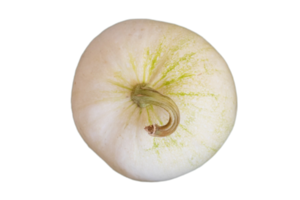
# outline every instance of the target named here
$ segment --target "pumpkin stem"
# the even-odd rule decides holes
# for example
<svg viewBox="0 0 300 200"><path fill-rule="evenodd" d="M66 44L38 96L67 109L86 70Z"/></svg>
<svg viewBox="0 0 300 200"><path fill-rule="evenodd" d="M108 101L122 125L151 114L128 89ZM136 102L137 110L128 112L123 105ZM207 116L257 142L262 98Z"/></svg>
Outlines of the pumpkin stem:
<svg viewBox="0 0 300 200"><path fill-rule="evenodd" d="M150 135L154 137L164 137L172 134L177 128L179 124L180 120L180 113L178 108L174 101L170 98L147 86L147 85L143 83L135 86L132 91L131 96L132 101L142 108L145 108L151 105L158 106L166 110L169 114L169 120L167 124L162 126L156 125L158 124L153 124L145 127L145 129L149 134Z"/></svg>

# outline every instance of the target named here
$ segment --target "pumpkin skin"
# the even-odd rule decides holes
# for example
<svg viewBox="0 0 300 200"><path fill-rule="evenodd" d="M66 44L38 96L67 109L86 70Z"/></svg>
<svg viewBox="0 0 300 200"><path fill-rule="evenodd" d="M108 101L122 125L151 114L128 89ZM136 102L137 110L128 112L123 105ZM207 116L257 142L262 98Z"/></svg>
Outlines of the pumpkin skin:
<svg viewBox="0 0 300 200"><path fill-rule="evenodd" d="M93 40L82 55L75 74L72 93L72 106L73 116L77 129L84 140L92 150L98 154L109 166L119 173L131 179L142 181L161 181L171 179L187 173L201 166L213 156L221 147L229 135L234 125L237 108L237 100L234 82L230 71L225 61L215 49L202 37L191 31L176 25L157 21L136 19L122 22L112 26L104 31ZM134 87L143 82L160 93L169 97L176 103L180 112L180 122L175 132L165 137L151 137L143 128L152 124L162 125L168 123L169 115L165 110L157 106L139 107L131 100L131 94Z"/></svg>

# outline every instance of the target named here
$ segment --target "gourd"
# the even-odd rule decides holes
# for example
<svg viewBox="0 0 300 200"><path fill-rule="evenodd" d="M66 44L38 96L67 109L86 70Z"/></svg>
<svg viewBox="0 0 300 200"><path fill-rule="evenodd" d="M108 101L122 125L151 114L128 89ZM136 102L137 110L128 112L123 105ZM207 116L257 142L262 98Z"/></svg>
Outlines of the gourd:
<svg viewBox="0 0 300 200"><path fill-rule="evenodd" d="M98 154L112 169L129 178L141 181L161 181L171 179L187 173L201 166L213 156L221 147L229 135L234 125L237 109L237 100L235 87L232 75L226 63L219 53L204 39L197 34L185 28L172 24L150 20L135 19L121 22L105 30L90 43L83 54L77 67L74 79L72 93L72 106L73 116L77 129L84 140L92 150Z"/></svg>

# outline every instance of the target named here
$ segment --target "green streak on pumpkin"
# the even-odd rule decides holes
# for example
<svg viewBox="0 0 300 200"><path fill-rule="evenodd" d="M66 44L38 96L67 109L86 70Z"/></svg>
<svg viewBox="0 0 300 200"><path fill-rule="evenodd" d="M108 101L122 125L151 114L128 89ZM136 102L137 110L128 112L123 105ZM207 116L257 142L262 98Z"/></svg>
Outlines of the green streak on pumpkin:
<svg viewBox="0 0 300 200"><path fill-rule="evenodd" d="M187 38L171 41L167 41L166 37L165 35L161 37L159 45L158 45L151 55L150 52L149 47L145 48L144 60L144 74L145 78L143 78L143 83L147 80L148 84L151 78L153 78L152 76L155 70L159 70L160 67L164 68L175 62L171 62L176 58L173 58L174 54L186 47L190 44L188 39ZM146 72L148 67L149 68L148 73L147 73ZM160 66L158 68L158 61ZM146 76L148 74L147 78ZM151 82L153 81L152 79Z"/></svg>
<svg viewBox="0 0 300 200"><path fill-rule="evenodd" d="M152 149L155 149L159 147L159 145L160 144L156 143L156 138L153 138L153 145Z"/></svg>
<svg viewBox="0 0 300 200"><path fill-rule="evenodd" d="M199 97L213 97L217 100L219 96L220 95L216 95L212 93L200 93L188 92L190 93L183 92L179 92L173 93L175 92L171 92L166 94L169 94L167 95L180 96L187 96L196 97L194 96Z"/></svg>
<svg viewBox="0 0 300 200"><path fill-rule="evenodd" d="M124 85L128 84L126 85L130 85L130 84L127 79L124 78L121 71L116 72L114 74L114 78L118 80L117 82L122 83L122 82L125 83Z"/></svg>
<svg viewBox="0 0 300 200"><path fill-rule="evenodd" d="M136 105L132 102L130 105L123 110L122 114L127 110L134 105Z"/></svg>
<svg viewBox="0 0 300 200"><path fill-rule="evenodd" d="M145 50L144 61L145 59L143 66L143 83L145 83L146 79L146 70L149 63L148 64L148 59L150 55L150 51L149 48L146 48Z"/></svg>
<svg viewBox="0 0 300 200"><path fill-rule="evenodd" d="M201 59L202 62L204 62L203 65L204 71L205 69L205 74L210 75L215 74L213 73L218 72L218 70L212 67L212 65L209 61L208 59Z"/></svg>
<svg viewBox="0 0 300 200"><path fill-rule="evenodd" d="M155 89L159 89L165 86L168 86L175 83L179 84L184 78L189 78L195 76L192 74L184 74L180 76L169 81L167 81L163 82L158 88Z"/></svg>
<svg viewBox="0 0 300 200"><path fill-rule="evenodd" d="M191 41L187 38L171 41L166 41L167 36L162 36L159 43L155 49L151 53L150 47L146 47L144 50L143 72L142 77L142 83L148 83L152 85L150 79L154 78L153 75L157 76L158 74L154 73L154 71L159 70L163 68L166 69L161 78L156 84L160 81L168 76L169 71L172 71L174 68L183 63L189 63L195 53L188 53L181 57L179 55L175 55L181 50L188 47ZM129 53L129 61L136 76L137 82L141 83L138 75L137 68L133 55ZM175 62L173 61L175 58ZM125 83L126 81L123 79Z"/></svg>
<svg viewBox="0 0 300 200"><path fill-rule="evenodd" d="M213 152L213 153L217 152L217 150L213 148L208 146L202 141L201 144L207 149Z"/></svg>
<svg viewBox="0 0 300 200"><path fill-rule="evenodd" d="M187 115L185 120L184 123L184 124L188 126L192 124L194 121L195 123L195 114L196 114L194 110L191 110L189 115Z"/></svg>
<svg viewBox="0 0 300 200"><path fill-rule="evenodd" d="M191 160L194 160L194 157L190 158L192 159L188 159L189 164L192 166L196 166L194 163L193 164Z"/></svg>
<svg viewBox="0 0 300 200"><path fill-rule="evenodd" d="M204 70L205 68L205 73L208 73L208 70L205 62L203 65Z"/></svg>
<svg viewBox="0 0 300 200"><path fill-rule="evenodd" d="M127 115L128 118L126 122L125 128L128 126L129 122L131 119L134 113L138 107L137 106L135 107L134 108L130 114L129 113L129 118ZM130 105L129 107L131 107ZM126 108L126 110L127 110L127 109Z"/></svg>
<svg viewBox="0 0 300 200"><path fill-rule="evenodd" d="M132 54L129 54L130 62L130 63L135 74L137 79L137 82L141 82L139 80L137 69L135 62L135 61Z"/></svg>
<svg viewBox="0 0 300 200"><path fill-rule="evenodd" d="M214 133L219 134L217 133L222 133L224 131L230 131L232 129L232 125L229 123L228 122L228 118L226 114L227 114L225 109L221 112L221 116L220 114L218 121L218 125L216 128L215 126Z"/></svg>
<svg viewBox="0 0 300 200"><path fill-rule="evenodd" d="M168 137L160 138L153 138L153 142L152 147L153 148L147 149L147 151L152 150L156 152L157 153L156 151L159 151L159 149L164 148L180 148L184 147L184 144L182 143L178 143L178 141L174 138L176 137L171 137L174 135L176 135L177 134L173 134L172 136ZM179 138L181 137L179 136L178 136Z"/></svg>
<svg viewBox="0 0 300 200"><path fill-rule="evenodd" d="M116 86L126 89L131 91L132 89L120 83L110 80L108 82Z"/></svg>
<svg viewBox="0 0 300 200"><path fill-rule="evenodd" d="M155 152L158 156L159 157L160 157L160 153L159 150L156 150Z"/></svg>
<svg viewBox="0 0 300 200"><path fill-rule="evenodd" d="M178 92L174 93L175 92L169 92L168 95L181 96L204 96L198 93L189 92L191 93L182 92Z"/></svg>
<svg viewBox="0 0 300 200"><path fill-rule="evenodd" d="M161 162L160 157L160 151L159 150L160 146L159 148L160 144L155 140L158 138L153 138L153 140L152 147L149 149L144 149L147 151L154 152L157 156L159 160L157 161Z"/></svg>
<svg viewBox="0 0 300 200"><path fill-rule="evenodd" d="M169 147L173 146L180 147L177 141L178 140L173 139L175 138L170 137L164 140L166 146Z"/></svg>
<svg viewBox="0 0 300 200"><path fill-rule="evenodd" d="M194 105L194 104L190 104L197 109L198 109L199 113L200 112L204 109L202 108L200 108Z"/></svg>
<svg viewBox="0 0 300 200"><path fill-rule="evenodd" d="M163 73L162 71L162 75L161 78L158 79L153 85L153 87L158 84L161 80L165 79L172 70L173 70L183 62L186 61L188 63L191 59L194 54L195 56L195 53L188 53L174 61L170 66L169 65Z"/></svg>
<svg viewBox="0 0 300 200"><path fill-rule="evenodd" d="M211 147L210 147L203 142L205 141L201 141L201 144L207 149L211 151L216 152L217 150ZM179 126L185 131L190 134L193 135L184 125L180 124Z"/></svg>
<svg viewBox="0 0 300 200"><path fill-rule="evenodd" d="M193 135L184 125L180 124L179 127L180 127L185 131L190 134Z"/></svg>
<svg viewBox="0 0 300 200"><path fill-rule="evenodd" d="M155 51L151 56L150 54L151 61L149 70L148 75L148 81L149 79L150 78L152 74L154 69L155 69L157 61L158 61L160 54L161 56L162 50L162 42L161 42Z"/></svg>

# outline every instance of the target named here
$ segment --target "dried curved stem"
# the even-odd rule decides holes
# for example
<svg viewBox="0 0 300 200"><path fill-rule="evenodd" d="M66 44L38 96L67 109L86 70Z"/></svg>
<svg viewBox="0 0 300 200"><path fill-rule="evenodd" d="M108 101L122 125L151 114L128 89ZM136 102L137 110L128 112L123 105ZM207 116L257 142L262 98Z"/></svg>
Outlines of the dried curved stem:
<svg viewBox="0 0 300 200"><path fill-rule="evenodd" d="M149 87L145 84L138 84L140 85L136 85L132 92L131 97L131 98L135 104L136 103L139 107L144 108L151 105L158 106L166 110L169 114L169 119L168 123L162 126L156 125L158 124L153 124L145 127L145 129L149 134L150 135L156 137L164 137L172 134L177 128L179 124L180 120L180 113L178 108L174 101L170 98Z"/></svg>

